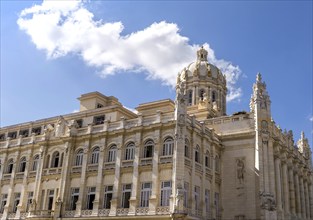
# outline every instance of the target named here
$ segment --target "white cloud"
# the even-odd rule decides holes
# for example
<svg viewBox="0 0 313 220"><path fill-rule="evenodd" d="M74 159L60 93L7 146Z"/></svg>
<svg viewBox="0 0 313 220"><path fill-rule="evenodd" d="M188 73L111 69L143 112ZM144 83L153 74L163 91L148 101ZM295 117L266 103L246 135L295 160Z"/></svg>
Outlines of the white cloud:
<svg viewBox="0 0 313 220"><path fill-rule="evenodd" d="M312 122L313 122L313 115L312 118L311 116L309 120Z"/></svg>
<svg viewBox="0 0 313 220"><path fill-rule="evenodd" d="M155 79L160 80L167 85L175 86L177 73L185 66L195 60L195 54L200 45L190 45L187 37L180 35L177 24L163 21L154 23L142 30L126 35L121 34L124 28L122 22L106 22L93 20L93 14L84 7L84 3L80 1L43 1L42 5L36 5L30 8L25 9L21 12L17 22L21 30L24 30L30 37L37 48L46 52L48 58L58 58L71 53L80 55L87 65L94 66L100 69L100 75L103 77L114 74L120 71L125 71L145 72L149 79ZM229 93L227 99L230 101L239 98L242 93L241 89L236 86L236 82L241 75L241 71L239 67L232 64L231 62L216 58L213 49L207 44L204 45L208 52L208 57L209 61L219 67L224 74L226 75Z"/></svg>

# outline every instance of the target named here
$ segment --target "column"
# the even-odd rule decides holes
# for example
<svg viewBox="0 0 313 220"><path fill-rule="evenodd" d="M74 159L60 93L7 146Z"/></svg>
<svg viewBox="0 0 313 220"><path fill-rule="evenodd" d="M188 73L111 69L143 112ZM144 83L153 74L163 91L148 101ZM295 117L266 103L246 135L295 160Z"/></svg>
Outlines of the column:
<svg viewBox="0 0 313 220"><path fill-rule="evenodd" d="M301 203L301 215L304 219L306 215L306 207L305 202L304 187L303 178L302 173L300 177L299 176L300 184L300 197L301 201L300 199Z"/></svg>
<svg viewBox="0 0 313 220"><path fill-rule="evenodd" d="M281 192L282 192L281 188L280 167L280 158L276 157L275 160L275 172L276 188L277 211L278 211L280 215L282 211L282 196Z"/></svg>
<svg viewBox="0 0 313 220"><path fill-rule="evenodd" d="M138 184L139 182L139 173L138 169L139 159L140 150L142 145L141 140L141 134L139 133L137 133L137 140L138 140L135 145L136 145L135 150L135 154L133 166L132 186L132 189L130 201L130 206L129 210L128 215L135 215L136 213L137 200L138 202L139 200L140 199L136 197L139 195L140 196L139 192L137 195Z"/></svg>
<svg viewBox="0 0 313 220"><path fill-rule="evenodd" d="M295 196L296 200L296 212L298 217L301 218L301 199L300 194L299 179L297 171L294 176L295 180L295 186L296 198Z"/></svg>
<svg viewBox="0 0 313 220"><path fill-rule="evenodd" d="M196 97L197 99L196 94L196 87L194 87L193 90L193 100L192 104L194 105L198 104L197 103Z"/></svg>
<svg viewBox="0 0 313 220"><path fill-rule="evenodd" d="M290 199L289 192L288 175L288 169L286 161L284 161L282 165L283 182L283 192L285 197L284 204L285 214L289 214L290 212L290 208L289 197Z"/></svg>
<svg viewBox="0 0 313 220"><path fill-rule="evenodd" d="M83 159L81 175L81 178L79 190L79 197L77 203L76 201L76 206L75 217L77 217L81 216L81 212L84 208L85 207L83 203L84 201L85 192L86 188L86 174L88 158L89 145L89 141L87 140L85 143Z"/></svg>
<svg viewBox="0 0 313 220"><path fill-rule="evenodd" d="M309 197L309 193L307 180L305 180L304 184L305 196L306 212L306 218L309 219L310 219L310 208Z"/></svg>
<svg viewBox="0 0 313 220"><path fill-rule="evenodd" d="M288 172L289 172L289 187L290 203L290 211L292 215L295 215L296 213L295 195L294 178L292 166L290 166L290 168Z"/></svg>
<svg viewBox="0 0 313 220"><path fill-rule="evenodd" d="M313 188L312 181L309 185L309 196L310 210L310 219L313 219ZM311 179L313 178L311 177L310 177Z"/></svg>
<svg viewBox="0 0 313 220"><path fill-rule="evenodd" d="M103 169L105 153L105 138L104 138L100 141L101 143L99 155L98 168L98 170L96 182L96 190L95 199L93 203L92 217L93 216L98 216L99 207L100 201L100 195L102 198L102 190L100 190L104 187L102 187L103 177Z"/></svg>
<svg viewBox="0 0 313 220"><path fill-rule="evenodd" d="M32 211L38 210L41 203L41 198L39 198L41 191L41 179L44 166L44 160L46 156L46 151L44 146L41 146L40 151L41 152L39 158L39 160L36 172L34 192L32 203L34 203L33 208L32 206L33 210Z"/></svg>
<svg viewBox="0 0 313 220"><path fill-rule="evenodd" d="M121 140L120 143L117 144L117 152L116 159L115 174L113 188L113 194L111 202L111 207L110 211L109 216L115 216L117 211L118 205L118 200L120 193L119 181L120 181L121 162L122 158L122 149L123 143Z"/></svg>

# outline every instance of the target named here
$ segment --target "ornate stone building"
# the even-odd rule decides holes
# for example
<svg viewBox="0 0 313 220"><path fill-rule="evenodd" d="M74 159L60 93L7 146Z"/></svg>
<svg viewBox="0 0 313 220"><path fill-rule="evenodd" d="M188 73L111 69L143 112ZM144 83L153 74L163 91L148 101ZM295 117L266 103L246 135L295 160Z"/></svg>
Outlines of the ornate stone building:
<svg viewBox="0 0 313 220"><path fill-rule="evenodd" d="M1 128L0 133L0 219L169 219L313 219L313 197L312 156L308 142L303 133L299 141L295 144L292 132L282 131L271 118L271 102L265 85L259 73L254 85L250 105L250 112L240 112L226 116L226 79L219 69L207 61L207 51L201 47L197 53L197 60L181 71L177 77L176 96L175 102L168 100L162 100L139 105L136 109L138 114L128 110L113 96L108 97L97 92L85 94L79 98L80 108L79 112Z"/></svg>

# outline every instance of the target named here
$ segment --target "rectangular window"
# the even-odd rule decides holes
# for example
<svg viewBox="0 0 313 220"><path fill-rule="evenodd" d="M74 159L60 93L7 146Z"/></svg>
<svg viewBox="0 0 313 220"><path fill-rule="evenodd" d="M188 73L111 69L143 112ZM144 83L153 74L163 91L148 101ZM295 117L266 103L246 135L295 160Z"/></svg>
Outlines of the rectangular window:
<svg viewBox="0 0 313 220"><path fill-rule="evenodd" d="M196 210L200 210L200 188L199 186L195 186L194 191L195 208Z"/></svg>
<svg viewBox="0 0 313 220"><path fill-rule="evenodd" d="M100 108L104 107L102 104L98 103L97 102L96 108Z"/></svg>
<svg viewBox="0 0 313 220"><path fill-rule="evenodd" d="M76 204L79 198L79 188L71 188L71 195L70 206L70 210L76 210Z"/></svg>
<svg viewBox="0 0 313 220"><path fill-rule="evenodd" d="M95 197L96 187L89 187L88 189L87 200L86 209L91 210L93 209L93 202L95 199Z"/></svg>
<svg viewBox="0 0 313 220"><path fill-rule="evenodd" d="M140 203L140 207L149 207L149 199L151 194L151 190L152 184L149 182L145 182L147 183L142 183L141 188Z"/></svg>
<svg viewBox="0 0 313 220"><path fill-rule="evenodd" d="M172 188L171 181L165 181L161 183L161 195L160 206L169 206L169 199L171 195Z"/></svg>
<svg viewBox="0 0 313 220"><path fill-rule="evenodd" d="M188 182L184 182L184 207L186 208L190 207L188 206L189 204L188 205L189 196L189 183Z"/></svg>
<svg viewBox="0 0 313 220"><path fill-rule="evenodd" d="M95 116L94 119L94 124L96 125L103 124L105 120L105 115L101 115L103 116Z"/></svg>
<svg viewBox="0 0 313 220"><path fill-rule="evenodd" d="M29 211L30 206L32 202L33 196L33 192L28 192L27 202L26 211Z"/></svg>
<svg viewBox="0 0 313 220"><path fill-rule="evenodd" d="M17 136L17 132L16 131L14 132L10 132L8 133L8 137L12 138L10 139L15 139Z"/></svg>
<svg viewBox="0 0 313 220"><path fill-rule="evenodd" d="M5 139L5 134L0 134L0 141L4 141Z"/></svg>
<svg viewBox="0 0 313 220"><path fill-rule="evenodd" d="M5 206L7 202L7 198L8 194L2 194L0 204L0 213L3 213L4 211L4 206Z"/></svg>
<svg viewBox="0 0 313 220"><path fill-rule="evenodd" d="M210 190L206 189L205 192L205 199L206 211L209 215L210 211Z"/></svg>
<svg viewBox="0 0 313 220"><path fill-rule="evenodd" d="M48 198L48 202L47 205L48 203L48 208L46 209L51 210L52 210L53 206L54 198L54 190L48 190L47 193L48 197L47 200Z"/></svg>
<svg viewBox="0 0 313 220"><path fill-rule="evenodd" d="M15 213L16 213L18 205L19 205L20 199L20 195L22 194L18 193L15 193L14 196L14 202L12 212Z"/></svg>
<svg viewBox="0 0 313 220"><path fill-rule="evenodd" d="M215 207L216 211L216 216L219 216L219 193L215 193L214 202Z"/></svg>
<svg viewBox="0 0 313 220"><path fill-rule="evenodd" d="M18 133L24 137L28 137L29 135L29 130L27 129L23 130L22 130Z"/></svg>
<svg viewBox="0 0 313 220"><path fill-rule="evenodd" d="M123 184L122 199L122 205L121 203L122 208L129 208L129 200L131 196L131 192L132 184L125 184L124 186Z"/></svg>
<svg viewBox="0 0 313 220"><path fill-rule="evenodd" d="M78 128L82 128L83 124L83 120L81 119L79 119L75 121L77 125Z"/></svg>
<svg viewBox="0 0 313 220"><path fill-rule="evenodd" d="M111 186L105 186L104 199L104 209L110 209L111 207L111 202L113 195L113 185L109 185Z"/></svg>
<svg viewBox="0 0 313 220"><path fill-rule="evenodd" d="M208 167L209 167L209 157L207 156L205 156L205 166Z"/></svg>
<svg viewBox="0 0 313 220"><path fill-rule="evenodd" d="M32 133L34 133L36 135L40 135L41 133L41 127L35 127L37 128L32 128Z"/></svg>

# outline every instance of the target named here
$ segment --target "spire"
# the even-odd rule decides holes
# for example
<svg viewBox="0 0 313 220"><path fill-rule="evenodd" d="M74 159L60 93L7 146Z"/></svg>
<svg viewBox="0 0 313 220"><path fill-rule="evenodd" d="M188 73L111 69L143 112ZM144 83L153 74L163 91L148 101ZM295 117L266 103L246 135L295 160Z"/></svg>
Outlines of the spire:
<svg viewBox="0 0 313 220"><path fill-rule="evenodd" d="M197 61L207 61L207 54L208 54L207 50L204 49L202 45L201 47L197 52Z"/></svg>
<svg viewBox="0 0 313 220"><path fill-rule="evenodd" d="M256 80L257 82L261 82L262 80L262 76L260 72L258 72L257 75Z"/></svg>

